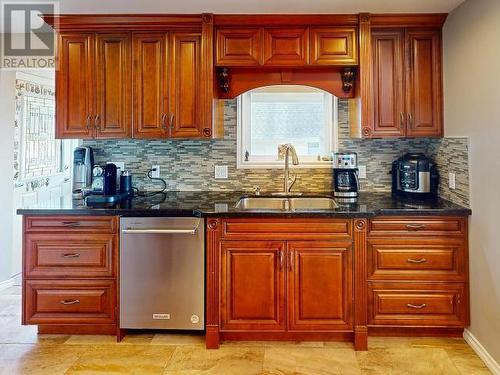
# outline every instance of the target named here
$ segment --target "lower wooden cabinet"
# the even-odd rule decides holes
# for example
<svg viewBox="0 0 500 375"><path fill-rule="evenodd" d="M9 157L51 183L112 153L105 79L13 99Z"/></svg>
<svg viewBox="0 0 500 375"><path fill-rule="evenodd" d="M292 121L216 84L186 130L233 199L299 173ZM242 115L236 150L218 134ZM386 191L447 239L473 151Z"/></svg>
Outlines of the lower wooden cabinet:
<svg viewBox="0 0 500 375"><path fill-rule="evenodd" d="M114 280L26 280L25 285L24 324L98 324L115 323L116 290Z"/></svg>
<svg viewBox="0 0 500 375"><path fill-rule="evenodd" d="M23 249L23 324L37 324L40 333L63 333L67 334L80 333L111 334L116 332L117 314L118 232L118 218L98 216L46 216L32 217L28 216L24 218Z"/></svg>
<svg viewBox="0 0 500 375"><path fill-rule="evenodd" d="M287 281L288 303L288 330L293 331L316 330L352 330L352 310L351 306L352 296L352 246L350 242L327 242L306 241L302 242L288 242L287 247L288 260L287 264L288 276Z"/></svg>
<svg viewBox="0 0 500 375"><path fill-rule="evenodd" d="M221 330L285 330L285 281L284 262L285 242L251 241L228 241L221 243Z"/></svg>
<svg viewBox="0 0 500 375"><path fill-rule="evenodd" d="M444 284L434 283L404 283L398 282L388 283L369 283L368 307L369 325L375 326L379 325L388 326L405 326L464 327L467 320L467 297L463 283L448 283Z"/></svg>

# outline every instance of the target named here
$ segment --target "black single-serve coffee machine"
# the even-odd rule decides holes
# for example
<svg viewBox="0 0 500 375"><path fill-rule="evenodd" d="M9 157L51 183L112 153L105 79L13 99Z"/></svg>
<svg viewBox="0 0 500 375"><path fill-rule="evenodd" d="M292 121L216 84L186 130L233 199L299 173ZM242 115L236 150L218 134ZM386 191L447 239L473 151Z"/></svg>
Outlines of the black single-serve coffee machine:
<svg viewBox="0 0 500 375"><path fill-rule="evenodd" d="M357 153L333 153L333 177L334 197L351 200L358 198L359 187L359 183L357 163Z"/></svg>

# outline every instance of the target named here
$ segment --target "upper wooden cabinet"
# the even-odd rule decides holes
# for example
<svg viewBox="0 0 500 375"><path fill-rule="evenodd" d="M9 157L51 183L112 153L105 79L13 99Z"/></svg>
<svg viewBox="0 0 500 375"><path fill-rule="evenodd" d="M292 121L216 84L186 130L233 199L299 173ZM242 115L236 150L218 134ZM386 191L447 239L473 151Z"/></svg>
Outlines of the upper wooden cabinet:
<svg viewBox="0 0 500 375"><path fill-rule="evenodd" d="M57 114L56 121L56 138L78 138L82 139L99 138L122 138L130 135L131 92L130 83L131 73L130 48L130 33L107 34L91 33L64 33L59 36L59 63L57 72L56 107Z"/></svg>
<svg viewBox="0 0 500 375"><path fill-rule="evenodd" d="M95 40L94 34L77 33L59 35L58 46L58 65L56 77L56 138L78 138L85 139L92 138L94 131L90 124L93 119L94 83L94 56L95 50L94 46Z"/></svg>
<svg viewBox="0 0 500 375"><path fill-rule="evenodd" d="M363 129L363 135L367 137L433 137L442 136L443 132L442 111L442 94L441 29L402 28L394 29L381 28L372 30L371 39L373 78L373 111L371 124Z"/></svg>
<svg viewBox="0 0 500 375"><path fill-rule="evenodd" d="M96 39L96 88L95 115L94 122L96 134L96 138L121 138L131 136L131 44L131 39L129 34L97 34Z"/></svg>
<svg viewBox="0 0 500 375"><path fill-rule="evenodd" d="M307 28L298 28L294 29L264 29L264 65L290 65L294 66L305 65L308 63L308 32Z"/></svg>
<svg viewBox="0 0 500 375"><path fill-rule="evenodd" d="M168 34L162 33L138 33L133 35L133 96L134 100L133 104L134 112L133 138L161 138L167 135L165 117L168 110L168 65L167 61L168 51Z"/></svg>
<svg viewBox="0 0 500 375"><path fill-rule="evenodd" d="M310 30L310 64L315 65L357 65L358 61L357 54L357 29L354 27L345 28L341 27L323 27L319 28L313 26Z"/></svg>
<svg viewBox="0 0 500 375"><path fill-rule="evenodd" d="M240 28L231 26L218 28L216 34L216 66L260 66L299 67L309 65L328 66L357 65L357 27L337 27L333 26L317 27L254 27Z"/></svg>
<svg viewBox="0 0 500 375"><path fill-rule="evenodd" d="M371 135L375 137L393 136L398 137L404 136L406 132L404 73L405 58L404 53L404 30L401 29L397 30L373 30L372 35L373 81L374 93L373 104L374 112L373 127Z"/></svg>
<svg viewBox="0 0 500 375"><path fill-rule="evenodd" d="M262 47L262 30L255 28L235 29L231 27L226 29L218 29L216 32L216 64L222 66L256 66L261 65Z"/></svg>
<svg viewBox="0 0 500 375"><path fill-rule="evenodd" d="M161 15L98 15L65 15L61 16L45 15L44 19L58 30L59 39L57 56L58 66L56 73L56 137L83 139L146 138L208 138L222 134L221 129L212 129L213 81L213 15L185 15L181 16Z"/></svg>
<svg viewBox="0 0 500 375"><path fill-rule="evenodd" d="M171 34L171 42L170 81L169 137L176 138L201 137L203 131L202 127L201 88L201 35L197 33L175 32Z"/></svg>
<svg viewBox="0 0 500 375"><path fill-rule="evenodd" d="M443 136L443 118L442 110L443 106L442 97L442 60L441 37L441 30L414 30L410 29L406 31L406 45L409 65L407 69L407 135L411 137L416 136Z"/></svg>

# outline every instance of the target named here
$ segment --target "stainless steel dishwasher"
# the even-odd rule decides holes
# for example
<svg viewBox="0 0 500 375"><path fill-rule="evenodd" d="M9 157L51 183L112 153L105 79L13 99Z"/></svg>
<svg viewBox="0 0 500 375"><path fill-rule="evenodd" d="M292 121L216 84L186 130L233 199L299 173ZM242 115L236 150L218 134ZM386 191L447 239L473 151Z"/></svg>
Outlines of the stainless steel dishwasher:
<svg viewBox="0 0 500 375"><path fill-rule="evenodd" d="M121 232L120 239L120 328L138 329L204 330L204 219L189 217L163 218L150 217L142 218L121 218L120 223Z"/></svg>

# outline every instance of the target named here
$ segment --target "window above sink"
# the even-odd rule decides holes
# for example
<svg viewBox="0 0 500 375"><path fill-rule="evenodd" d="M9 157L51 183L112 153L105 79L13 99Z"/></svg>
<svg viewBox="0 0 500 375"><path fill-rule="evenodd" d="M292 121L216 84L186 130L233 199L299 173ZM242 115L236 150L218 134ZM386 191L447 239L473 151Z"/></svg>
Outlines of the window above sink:
<svg viewBox="0 0 500 375"><path fill-rule="evenodd" d="M275 168L283 168L283 160L278 159L278 145L284 143L291 143L297 151L300 163L297 167L316 168L331 168L331 153L337 149L337 98L322 90L307 86L288 85L262 87L238 96L237 167L242 169Z"/></svg>

